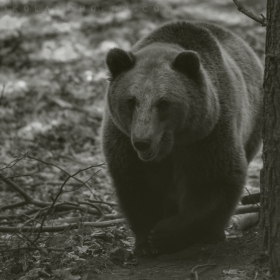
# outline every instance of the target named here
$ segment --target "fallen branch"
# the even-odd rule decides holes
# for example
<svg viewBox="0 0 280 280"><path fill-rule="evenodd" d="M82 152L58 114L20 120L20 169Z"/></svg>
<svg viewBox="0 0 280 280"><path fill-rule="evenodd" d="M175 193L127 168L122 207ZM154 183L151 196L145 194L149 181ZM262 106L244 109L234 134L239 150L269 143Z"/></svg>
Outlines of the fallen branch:
<svg viewBox="0 0 280 280"><path fill-rule="evenodd" d="M257 205L247 205L245 206L241 205L243 206L238 206L236 210L235 211L236 216L238 214L254 213L256 213L260 211L260 207Z"/></svg>
<svg viewBox="0 0 280 280"><path fill-rule="evenodd" d="M247 213L249 214L234 215L231 219L231 223L235 229L237 229L241 231L250 228L256 224L259 220L259 213Z"/></svg>
<svg viewBox="0 0 280 280"><path fill-rule="evenodd" d="M89 216L83 216L79 217L63 218L55 221L58 221L60 223L83 223L87 221L90 221L91 217ZM111 219L118 219L123 218L123 215L119 213L115 213L117 214L106 214L106 218ZM98 222L101 222L100 218Z"/></svg>
<svg viewBox="0 0 280 280"><path fill-rule="evenodd" d="M21 201L19 202L8 205L0 207L0 211L3 211L9 209L15 208L26 205L27 204L29 203L25 201ZM0 216L0 219L4 217ZM13 216L15 216L14 214Z"/></svg>
<svg viewBox="0 0 280 280"><path fill-rule="evenodd" d="M197 265L191 269L191 276L194 277L195 280L196 280L200 279L198 278L198 274L201 274L202 273L210 267L214 267L218 265L216 264L207 264L203 265ZM204 268L198 272L195 270L198 269L200 268Z"/></svg>
<svg viewBox="0 0 280 280"><path fill-rule="evenodd" d="M73 178L80 173L80 172L85 171L93 167L92 165L91 167L89 167L82 169L78 171L72 175L69 174L65 181L64 182L61 186L58 193L44 216L42 220L40 228L42 229L43 227L43 225L48 215L52 210L54 207L57 200L62 193L63 189L63 188L67 182L70 178ZM38 231L38 234L34 241L34 242L40 238L40 235L41 231ZM86 184L88 182L83 182L82 186ZM92 177L91 175L90 180ZM101 213L103 214L102 211ZM99 210L98 212L100 212Z"/></svg>
<svg viewBox="0 0 280 280"><path fill-rule="evenodd" d="M34 151L35 149L31 150L26 151L28 152L23 153L15 158L14 160L9 163L5 166L4 167L0 167L0 172L6 169L10 169L12 168L18 163L22 160L28 157L28 155Z"/></svg>
<svg viewBox="0 0 280 280"><path fill-rule="evenodd" d="M42 201L33 199L31 196L22 189L15 183L9 179L3 179L4 183L5 181L6 183L23 197L25 201L19 202L18 201L18 206L29 204L31 204L40 208L50 207L53 203L44 202ZM94 209L90 209L87 207L72 203L65 202L55 207L56 211L78 210L80 210L84 212L87 212L94 215L98 214L98 211ZM9 204L11 205L7 205L0 207L0 211L4 209L10 209L15 207L15 204ZM4 178L2 177L0 176L0 178Z"/></svg>
<svg viewBox="0 0 280 280"><path fill-rule="evenodd" d="M14 208L20 206L31 204L37 207L42 208L48 207L54 205L54 203L49 203L33 199L31 196L15 183L11 180L0 175L0 179L6 183L15 191L20 194L25 201L18 202L13 204L7 205L0 207L0 211ZM90 189L90 186L86 183L97 173L95 173L85 182L75 177L79 173L86 170L104 165L105 164L94 165L80 170L72 175L60 167L56 165L36 158L29 156L30 150L19 157L11 163L10 163L5 167L2 170L6 168L10 168L12 167L21 160L25 158L29 158L29 159L38 161L47 165L53 166L64 172L64 173L68 175L66 182L62 183L62 188L71 177L82 184L79 188L85 185ZM98 211L89 208L78 204L70 206L69 203L64 203L66 204L60 206L56 206L56 211L76 210L80 210L84 212L87 212L94 215L98 214ZM61 194L59 192L58 196Z"/></svg>
<svg viewBox="0 0 280 280"><path fill-rule="evenodd" d="M240 12L241 12L250 18L259 23L264 27L267 26L267 20L261 13L261 16L258 16L253 13L249 11L245 8L244 7L238 0L233 0L233 1L237 7Z"/></svg>
<svg viewBox="0 0 280 280"><path fill-rule="evenodd" d="M36 227L21 227L23 228L17 227L0 227L0 232L12 233L15 232L31 232L35 233L42 232L59 232L63 231L67 229L76 229L80 227L81 225L76 223L71 223L67 225L57 226L46 226L41 228L40 226ZM84 226L86 226L98 228L103 228L113 226L117 224L125 222L125 219L117 219L115 220L106 221L100 222L85 222L81 224Z"/></svg>
<svg viewBox="0 0 280 280"><path fill-rule="evenodd" d="M71 174L62 168L52 163L29 156L30 151L19 156L9 164L2 168L2 170L15 166L19 161L27 158L31 160L35 160L44 164L55 167L67 175L66 179L62 183L55 197L52 202L47 202L35 199L18 184L11 180L11 178L26 176L30 176L30 174L26 175L18 175L6 177L4 175L0 175L0 179L8 185L12 189L21 196L23 200L12 204L0 207L0 211L2 211L26 205L33 205L38 209L32 209L17 215L1 215L0 220L3 219L7 220L7 224L15 223L20 223L20 226L0 226L0 232L8 232L23 237L21 241L22 243L26 242L37 248L36 244L39 239L42 232L62 232L68 229L78 229L81 225L102 228L112 226L125 221L120 214L116 213L110 214L112 205L113 207L117 204L95 200L79 201L75 203L69 202L57 202L62 193L69 192L63 189L70 179L73 179L82 184L75 186L74 191L86 185L90 189L88 183L99 170L92 175L85 182L75 177L79 174L79 173L95 167L101 167L103 164L94 165L81 169L73 174ZM68 219L68 224L62 226L60 219L52 222L58 222L58 226L46 226L45 222L48 216L54 212L63 211L70 211L72 210L77 210L89 214L94 215L98 222L89 222L88 217L81 217L73 219ZM32 234L36 233L34 240L28 236L23 235L25 233ZM109 214L95 204L104 204L103 208L108 210ZM105 219L110 221L104 221Z"/></svg>
<svg viewBox="0 0 280 280"><path fill-rule="evenodd" d="M11 220L16 220L21 218L25 216L28 216L37 212L41 210L38 208L33 208L35 209L28 210L25 212L18 214L5 215L4 213L4 215L0 215L0 220L6 219ZM1 207L0 210L1 212Z"/></svg>
<svg viewBox="0 0 280 280"><path fill-rule="evenodd" d="M250 194L249 192L249 195L243 196L241 200L241 202L243 205L252 204L256 204L260 202L260 193L256 193Z"/></svg>
<svg viewBox="0 0 280 280"><path fill-rule="evenodd" d="M103 204L111 206L117 206L117 203L108 202L95 200L89 199L86 200L93 203Z"/></svg>
<svg viewBox="0 0 280 280"><path fill-rule="evenodd" d="M5 90L6 85L4 84L2 88L2 90L0 98L0 105L3 98Z"/></svg>

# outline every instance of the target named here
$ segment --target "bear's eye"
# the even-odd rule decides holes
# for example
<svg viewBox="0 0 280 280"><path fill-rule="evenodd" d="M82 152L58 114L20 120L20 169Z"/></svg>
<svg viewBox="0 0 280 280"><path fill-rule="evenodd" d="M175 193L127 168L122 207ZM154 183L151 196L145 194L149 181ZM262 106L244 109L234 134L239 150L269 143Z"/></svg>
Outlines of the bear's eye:
<svg viewBox="0 0 280 280"><path fill-rule="evenodd" d="M156 105L156 106L159 110L163 110L162 111L167 109L169 106L169 102L165 100L160 100Z"/></svg>
<svg viewBox="0 0 280 280"><path fill-rule="evenodd" d="M133 108L134 107L136 102L134 97L130 97L132 98L128 98L127 101L127 105L131 108Z"/></svg>

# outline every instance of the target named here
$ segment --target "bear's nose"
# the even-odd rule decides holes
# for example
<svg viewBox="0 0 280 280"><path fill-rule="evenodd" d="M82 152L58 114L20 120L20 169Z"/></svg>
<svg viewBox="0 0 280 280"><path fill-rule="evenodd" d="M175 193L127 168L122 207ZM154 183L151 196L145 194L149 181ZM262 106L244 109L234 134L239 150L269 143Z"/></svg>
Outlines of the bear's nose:
<svg viewBox="0 0 280 280"><path fill-rule="evenodd" d="M139 151L141 152L145 152L146 151L150 148L151 144L151 141L147 140L135 140L134 143L135 148Z"/></svg>

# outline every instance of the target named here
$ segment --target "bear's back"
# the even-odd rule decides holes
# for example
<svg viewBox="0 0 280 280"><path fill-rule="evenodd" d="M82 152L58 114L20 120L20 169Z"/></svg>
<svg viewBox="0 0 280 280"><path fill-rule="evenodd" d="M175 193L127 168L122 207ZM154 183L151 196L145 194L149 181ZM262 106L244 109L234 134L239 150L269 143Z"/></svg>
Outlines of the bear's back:
<svg viewBox="0 0 280 280"><path fill-rule="evenodd" d="M223 53L223 50L227 52L240 66L243 75L251 77L255 76L257 82L262 74L262 67L260 62L256 55L248 45L239 37L228 30L213 24L202 22L193 22L179 21L165 24L149 34L134 45L131 52L135 52L149 45L156 43L164 43L176 45L186 50L192 50L196 52L200 55L204 65L207 69L207 66L211 67L215 66L220 67Z"/></svg>
<svg viewBox="0 0 280 280"><path fill-rule="evenodd" d="M219 44L230 56L240 67L240 69L245 78L249 77L257 82L262 76L263 71L262 66L260 61L252 49L239 37L230 31L220 27L216 25L203 22L198 22L197 25L208 30L215 39Z"/></svg>
<svg viewBox="0 0 280 280"><path fill-rule="evenodd" d="M156 43L163 43L176 45L185 50L192 50L197 52L200 56L203 61L203 64L211 67L213 63L220 65L221 56L220 49L215 39L211 33L205 28L197 23L193 23L184 21L178 21L165 24L149 34L149 35L143 38L137 43L136 43L132 49L132 52L136 52L141 49L149 45Z"/></svg>
<svg viewBox="0 0 280 280"><path fill-rule="evenodd" d="M247 159L250 161L258 148L259 147L257 139L261 139L262 115L262 110L263 92L262 88L263 74L263 68L259 59L252 49L238 36L228 30L212 24L200 22L198 25L208 30L215 38L221 47L220 47L223 51L224 59L230 67L231 64L231 70L237 78L237 82L244 87L247 91L241 90L236 92L239 94L238 105L242 111L239 121L240 133L246 148Z"/></svg>

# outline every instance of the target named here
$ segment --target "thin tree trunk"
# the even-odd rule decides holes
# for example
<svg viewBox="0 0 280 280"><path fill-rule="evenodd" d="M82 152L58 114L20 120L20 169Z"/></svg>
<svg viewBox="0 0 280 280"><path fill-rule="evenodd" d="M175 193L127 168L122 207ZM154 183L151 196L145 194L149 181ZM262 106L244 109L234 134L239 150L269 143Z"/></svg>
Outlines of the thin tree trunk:
<svg viewBox="0 0 280 280"><path fill-rule="evenodd" d="M263 153L263 158L264 166L261 172L261 227L263 235L263 241L264 249L268 252L270 261L270 271L273 275L273 279L280 279L280 0L267 0L267 20L266 55L264 83L264 133L263 138L264 142Z"/></svg>

